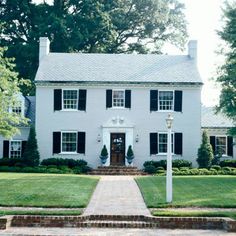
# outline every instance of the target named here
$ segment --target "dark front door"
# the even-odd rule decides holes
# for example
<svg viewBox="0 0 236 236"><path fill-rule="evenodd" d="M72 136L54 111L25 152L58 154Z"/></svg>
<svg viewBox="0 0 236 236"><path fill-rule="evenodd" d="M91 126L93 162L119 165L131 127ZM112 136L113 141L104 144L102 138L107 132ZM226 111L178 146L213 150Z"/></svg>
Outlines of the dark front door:
<svg viewBox="0 0 236 236"><path fill-rule="evenodd" d="M125 134L123 133L111 133L111 159L110 164L113 165L124 165L125 163Z"/></svg>

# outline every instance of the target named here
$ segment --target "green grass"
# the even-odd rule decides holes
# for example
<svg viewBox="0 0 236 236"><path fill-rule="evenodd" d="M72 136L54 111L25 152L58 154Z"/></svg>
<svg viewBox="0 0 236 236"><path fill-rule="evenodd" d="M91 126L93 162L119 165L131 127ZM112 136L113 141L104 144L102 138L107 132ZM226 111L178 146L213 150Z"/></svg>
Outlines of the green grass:
<svg viewBox="0 0 236 236"><path fill-rule="evenodd" d="M9 215L63 215L61 216L68 215L81 215L82 211L83 210L54 210L56 211L49 210L51 211L43 210L0 210L0 216Z"/></svg>
<svg viewBox="0 0 236 236"><path fill-rule="evenodd" d="M140 177L136 178L136 180L145 200L146 204L149 208L166 207L187 207L191 206L204 207L221 207L223 208L236 207L236 176L177 176L173 177L173 200L172 204L166 204L165 200L166 196L166 192L165 185L166 180L165 176L157 176L153 177Z"/></svg>
<svg viewBox="0 0 236 236"><path fill-rule="evenodd" d="M200 211L202 210L196 211L180 211L162 210L155 210L151 213L155 216L170 217L229 217L235 219L236 219L236 211Z"/></svg>
<svg viewBox="0 0 236 236"><path fill-rule="evenodd" d="M98 181L98 178L85 176L73 175L42 174L38 174L8 173L0 173L0 206L22 206L55 207L84 207L88 204L89 200Z"/></svg>

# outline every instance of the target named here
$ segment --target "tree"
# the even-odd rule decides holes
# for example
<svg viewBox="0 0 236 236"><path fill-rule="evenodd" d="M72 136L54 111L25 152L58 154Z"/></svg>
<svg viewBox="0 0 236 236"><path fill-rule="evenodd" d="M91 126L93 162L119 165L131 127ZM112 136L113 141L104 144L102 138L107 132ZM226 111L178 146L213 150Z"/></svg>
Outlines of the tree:
<svg viewBox="0 0 236 236"><path fill-rule="evenodd" d="M27 120L20 115L12 112L9 112L9 108L19 105L19 102L16 95L20 93L19 85L23 83L23 80L18 80L18 74L14 70L15 64L14 66L13 61L15 60L4 57L4 53L6 52L6 48L0 48L0 135L5 136L3 137L9 138L19 132L19 128L17 127L21 124L26 124Z"/></svg>
<svg viewBox="0 0 236 236"><path fill-rule="evenodd" d="M134 52L141 53L160 53L164 43L168 42L182 48L186 41L186 22L184 12L183 14L184 5L177 0L118 0L114 1L94 0L85 0L81 1L73 0L54 0L53 5L48 5L45 0L42 4L37 5L30 0L3 0L1 4L0 17L4 25L1 29L1 35L5 36L0 38L0 45L9 46L8 55L16 58L17 69L22 77L33 80L38 66L38 40L40 36L47 36L51 40L51 52L86 52L90 53L94 52L111 53L130 53ZM26 94L33 91L25 91Z"/></svg>
<svg viewBox="0 0 236 236"><path fill-rule="evenodd" d="M40 156L39 154L37 142L36 136L36 132L34 126L31 126L27 143L26 144L25 150L23 154L22 159L23 163L27 166L32 166L32 167L40 165L39 164Z"/></svg>
<svg viewBox="0 0 236 236"><path fill-rule="evenodd" d="M223 113L232 120L235 125L236 121L236 39L235 35L236 27L236 3L234 2L232 3L226 2L224 13L224 26L221 31L217 33L224 42L227 47L221 52L225 57L225 61L223 65L219 67L218 73L216 81L220 83L221 87L221 92L219 104L217 107L217 111ZM230 130L231 135L236 135L236 126Z"/></svg>
<svg viewBox="0 0 236 236"><path fill-rule="evenodd" d="M199 149L198 150L198 156L197 161L200 169L201 168L207 168L211 166L211 164L213 157L213 150L209 140L209 138L206 131L204 129L202 136L202 143Z"/></svg>

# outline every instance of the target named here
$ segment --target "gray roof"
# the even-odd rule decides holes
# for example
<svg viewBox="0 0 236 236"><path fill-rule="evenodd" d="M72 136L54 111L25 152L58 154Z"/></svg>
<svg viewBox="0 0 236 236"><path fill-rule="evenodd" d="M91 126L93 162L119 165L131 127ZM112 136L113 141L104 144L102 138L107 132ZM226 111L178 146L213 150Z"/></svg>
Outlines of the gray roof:
<svg viewBox="0 0 236 236"><path fill-rule="evenodd" d="M204 107L203 105L202 110L202 123L201 121L202 128L230 128L234 126L232 121L225 116L225 115L221 113L217 113L216 115L214 107Z"/></svg>
<svg viewBox="0 0 236 236"><path fill-rule="evenodd" d="M35 80L38 82L40 81L55 82L139 82L178 83L202 83L201 79L194 60L185 55L181 56L160 55L150 54L94 54L72 53L50 53L43 58L38 69Z"/></svg>
<svg viewBox="0 0 236 236"><path fill-rule="evenodd" d="M30 118L30 124L35 124L35 113L36 101L35 96L27 96L26 99L26 111L25 115L29 120Z"/></svg>

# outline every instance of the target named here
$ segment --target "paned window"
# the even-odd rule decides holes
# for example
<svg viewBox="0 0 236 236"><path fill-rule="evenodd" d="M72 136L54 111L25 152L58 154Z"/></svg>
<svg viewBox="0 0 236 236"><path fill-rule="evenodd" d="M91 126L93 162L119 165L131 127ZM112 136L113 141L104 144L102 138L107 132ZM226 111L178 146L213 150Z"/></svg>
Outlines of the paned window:
<svg viewBox="0 0 236 236"><path fill-rule="evenodd" d="M159 110L163 110L168 111L173 110L173 102L174 98L173 91L159 91L159 100L158 98L159 104Z"/></svg>
<svg viewBox="0 0 236 236"><path fill-rule="evenodd" d="M226 136L216 136L216 144L215 142L216 148L216 153L224 155L227 155L227 141Z"/></svg>
<svg viewBox="0 0 236 236"><path fill-rule="evenodd" d="M12 112L15 113L19 115L21 115L22 111L21 106L17 106L12 108Z"/></svg>
<svg viewBox="0 0 236 236"><path fill-rule="evenodd" d="M78 106L78 90L63 90L63 109L68 109L77 110Z"/></svg>
<svg viewBox="0 0 236 236"><path fill-rule="evenodd" d="M124 107L125 103L125 91L121 90L113 90L113 107Z"/></svg>
<svg viewBox="0 0 236 236"><path fill-rule="evenodd" d="M20 141L12 140L14 141L10 141L10 157L13 158L20 158L21 156L22 146L22 142Z"/></svg>
<svg viewBox="0 0 236 236"><path fill-rule="evenodd" d="M62 152L76 152L77 146L77 133L75 132L62 132L62 143L61 148L62 146Z"/></svg>
<svg viewBox="0 0 236 236"><path fill-rule="evenodd" d="M167 133L161 133L157 134L159 135L158 141L159 139L158 146L158 152L161 153L167 153L167 143L168 139L167 141L168 138ZM173 133L171 136L171 144L172 154L173 152Z"/></svg>

